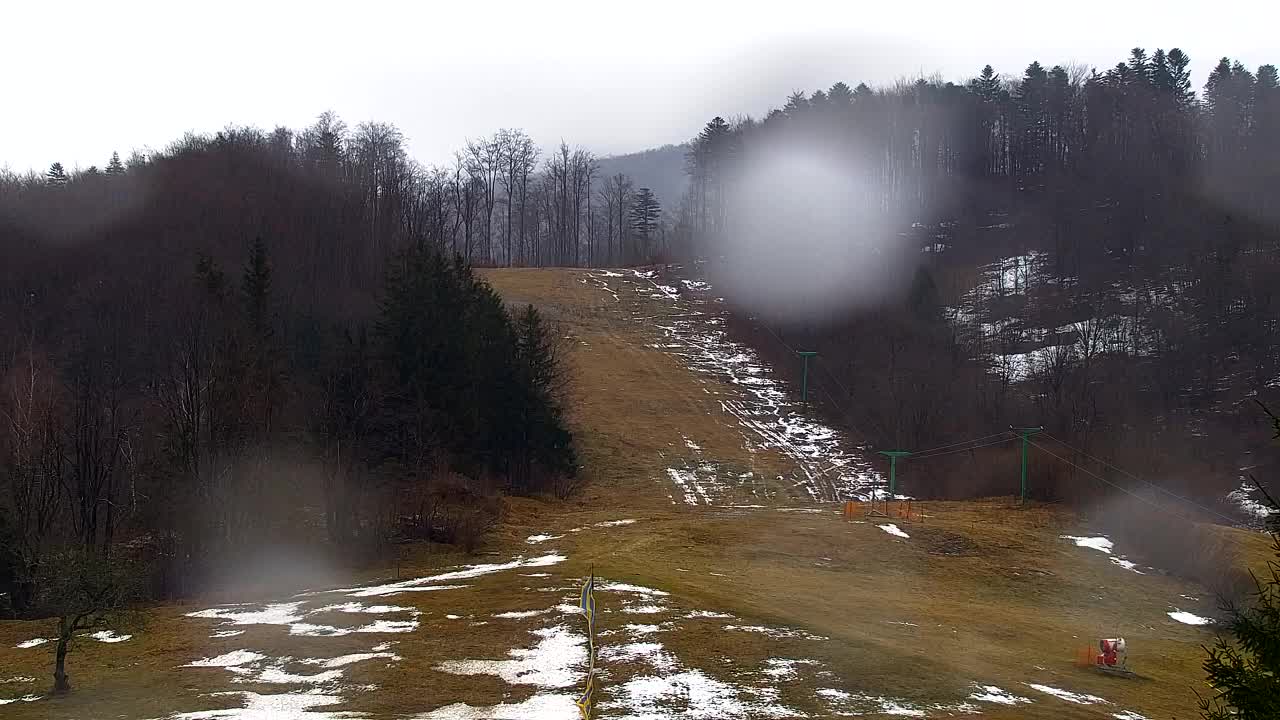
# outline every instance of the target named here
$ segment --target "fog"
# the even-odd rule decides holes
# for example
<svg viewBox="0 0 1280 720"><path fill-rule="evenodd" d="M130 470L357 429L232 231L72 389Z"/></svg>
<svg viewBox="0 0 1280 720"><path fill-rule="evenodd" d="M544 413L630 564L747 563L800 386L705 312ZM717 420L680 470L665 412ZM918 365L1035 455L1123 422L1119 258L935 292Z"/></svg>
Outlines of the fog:
<svg viewBox="0 0 1280 720"><path fill-rule="evenodd" d="M602 154L628 152L688 139L712 115L758 114L792 89L827 87L837 81L875 85L923 74L961 80L988 64L1015 76L1033 59L1107 67L1131 47L1181 46L1193 58L1198 88L1215 58L1228 53L1252 67L1267 61L1264 50L1274 46L1271 23L1238 21L1275 16L1263 0L1236 3L1232 13L1203 13L1197 6L1167 7L1155 14L1143 5L1078 4L1067 10L996 0L976 10L966 5L940 2L843 6L802 0L781 7L654 1L639 7L580 2L462 4L373 2L173 3L136 0L121 2L10 3L0 30L0 94L9 112L0 114L0 164L21 171L60 161L69 169L103 166L112 150L159 148L188 131L211 132L228 124L303 127L328 108L350 121L379 120L397 123L408 137L410 153L424 163L446 163L464 138L516 126L546 144L563 139Z"/></svg>

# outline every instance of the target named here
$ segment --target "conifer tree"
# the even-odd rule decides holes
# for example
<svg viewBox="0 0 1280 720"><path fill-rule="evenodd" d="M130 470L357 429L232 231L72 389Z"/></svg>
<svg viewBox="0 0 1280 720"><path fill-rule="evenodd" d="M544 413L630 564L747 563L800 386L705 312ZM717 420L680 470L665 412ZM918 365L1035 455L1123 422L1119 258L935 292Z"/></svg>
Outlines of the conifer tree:
<svg viewBox="0 0 1280 720"><path fill-rule="evenodd" d="M1216 691L1209 697L1200 699L1201 714L1207 720L1269 720L1280 716L1280 561L1269 561L1264 578L1254 577L1258 589L1250 606L1243 608L1228 606L1230 621L1228 628L1234 642L1220 635L1204 661L1208 684ZM1268 521L1276 555L1280 558L1280 507L1269 493L1259 485L1272 511ZM1280 418L1271 415L1276 437L1280 440Z"/></svg>

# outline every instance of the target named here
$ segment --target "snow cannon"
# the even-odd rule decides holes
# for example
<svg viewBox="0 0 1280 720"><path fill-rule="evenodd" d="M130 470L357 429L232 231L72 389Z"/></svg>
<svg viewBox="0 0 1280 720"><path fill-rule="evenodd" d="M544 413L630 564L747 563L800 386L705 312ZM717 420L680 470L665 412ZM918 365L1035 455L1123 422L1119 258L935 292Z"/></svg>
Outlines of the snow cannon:
<svg viewBox="0 0 1280 720"><path fill-rule="evenodd" d="M1120 638L1100 639L1098 645L1100 650L1095 659L1095 667L1105 672L1120 674L1132 674L1127 667L1127 649L1125 640Z"/></svg>

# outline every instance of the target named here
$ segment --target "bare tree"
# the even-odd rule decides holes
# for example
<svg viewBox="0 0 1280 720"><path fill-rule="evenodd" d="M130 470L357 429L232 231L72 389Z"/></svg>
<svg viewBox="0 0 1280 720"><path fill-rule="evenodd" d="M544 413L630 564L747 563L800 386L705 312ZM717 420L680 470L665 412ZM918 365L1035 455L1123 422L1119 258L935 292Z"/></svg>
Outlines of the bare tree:
<svg viewBox="0 0 1280 720"><path fill-rule="evenodd" d="M479 191L479 210L483 213L482 220L484 232L484 255L486 260L492 261L492 229L493 211L496 204L496 186L503 169L503 155L501 137L500 133L490 138L473 141L467 141L464 153L466 169Z"/></svg>
<svg viewBox="0 0 1280 720"><path fill-rule="evenodd" d="M518 217L520 223L519 242L522 248L524 241L524 232L525 202L527 195L528 177L536 165L538 152L532 140L521 130L508 130L499 131L498 143L502 158L502 173L499 178L506 200L505 248L507 265L513 264L514 257L512 245L513 214Z"/></svg>

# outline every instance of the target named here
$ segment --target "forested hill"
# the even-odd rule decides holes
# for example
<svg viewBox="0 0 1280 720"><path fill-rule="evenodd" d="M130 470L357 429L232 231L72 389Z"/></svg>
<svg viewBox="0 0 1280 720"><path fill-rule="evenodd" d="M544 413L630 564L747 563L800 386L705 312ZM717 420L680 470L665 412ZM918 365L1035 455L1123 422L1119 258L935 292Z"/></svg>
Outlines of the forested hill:
<svg viewBox="0 0 1280 720"><path fill-rule="evenodd" d="M627 154L599 158L599 170L601 177L610 177L620 173L629 176L636 188L649 187L663 208L674 210L685 196L689 184L685 166L689 144L663 146Z"/></svg>
<svg viewBox="0 0 1280 720"><path fill-rule="evenodd" d="M688 255L722 258L724 278L748 278L738 290L723 282L719 290L753 315L751 278L796 278L785 318L773 318L759 345L790 354L771 337L820 353L819 395L856 433L874 446L919 449L1017 425L1043 426L1054 442L1056 481L1034 489L1045 497L1092 494L1134 473L1180 491L1221 495L1253 461L1247 449L1258 446L1255 394L1275 405L1280 379L1280 234L1274 194L1280 183L1280 90L1274 65L1250 69L1225 57L1217 61L1200 95L1191 87L1190 58L1178 50L1135 50L1111 69L1082 73L1034 62L1017 78L1004 78L989 66L966 84L923 80L879 89L842 83L809 94L797 92L761 120L711 120L693 142L689 209L671 236ZM835 312L817 293L883 278L892 292L871 303ZM937 473L936 486L945 493L980 490L984 474Z"/></svg>

